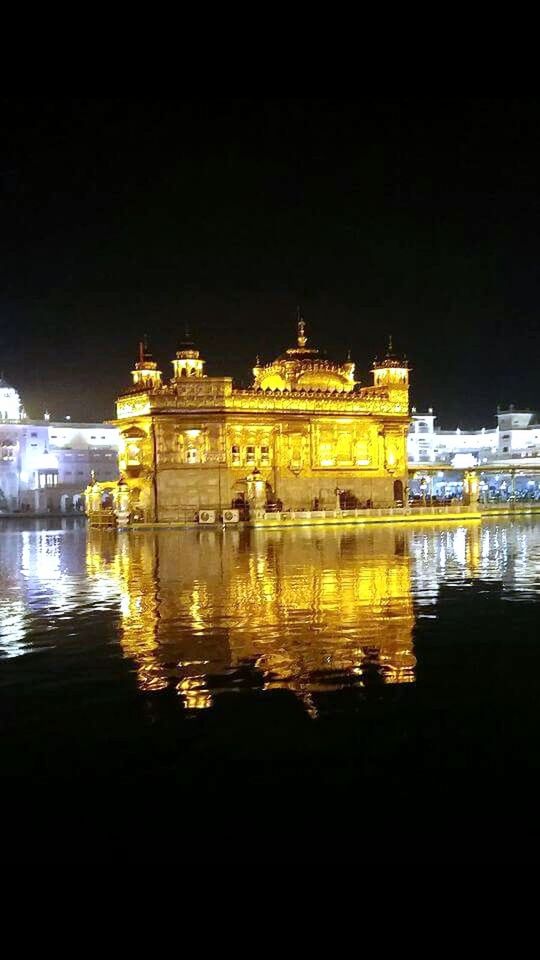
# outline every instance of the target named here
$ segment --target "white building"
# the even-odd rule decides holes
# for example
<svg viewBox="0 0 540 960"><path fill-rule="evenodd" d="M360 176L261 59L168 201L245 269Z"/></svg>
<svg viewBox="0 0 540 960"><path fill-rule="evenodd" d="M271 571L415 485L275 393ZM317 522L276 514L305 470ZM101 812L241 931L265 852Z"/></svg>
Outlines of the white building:
<svg viewBox="0 0 540 960"><path fill-rule="evenodd" d="M452 465L457 471L470 468L489 468L490 475L484 482L484 487L492 492L499 488L509 491L508 476L503 471L514 470L513 489L540 495L540 474L527 475L527 467L540 467L540 426L534 413L530 411L517 411L511 405L508 410L497 409L497 426L475 430L442 430L435 426L436 418L431 407L426 414L419 414L413 407L408 439L408 461L410 470L417 467L420 475L422 466L433 468L437 464L447 468ZM456 493L460 485L460 477L453 477L446 471L433 478L435 491L443 487L452 488L449 492ZM500 467L502 474L498 478L493 467ZM414 493L414 482L410 488Z"/></svg>
<svg viewBox="0 0 540 960"><path fill-rule="evenodd" d="M0 385L0 513L22 510L36 512L68 512L82 508L82 494L93 474L97 480L114 480L118 475L118 437L116 428L100 423L73 423L68 420L53 423L46 413L43 420L30 420L26 416L17 391L1 380Z"/></svg>

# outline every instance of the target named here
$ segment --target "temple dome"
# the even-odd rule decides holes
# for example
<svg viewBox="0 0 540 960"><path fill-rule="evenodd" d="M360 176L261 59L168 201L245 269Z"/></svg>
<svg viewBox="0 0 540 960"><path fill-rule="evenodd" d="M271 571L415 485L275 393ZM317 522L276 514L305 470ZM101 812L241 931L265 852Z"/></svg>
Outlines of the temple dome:
<svg viewBox="0 0 540 960"><path fill-rule="evenodd" d="M0 374L0 420L13 420L18 421L24 418L25 414L21 404L20 396L15 388L13 388Z"/></svg>
<svg viewBox="0 0 540 960"><path fill-rule="evenodd" d="M308 348L304 321L299 318L298 325L297 346L289 348L275 360L268 364L260 366L258 359L254 370L254 389L318 391L331 392L335 391L350 392L355 386L354 374L355 364L349 361L342 364L330 361L321 356L317 348Z"/></svg>

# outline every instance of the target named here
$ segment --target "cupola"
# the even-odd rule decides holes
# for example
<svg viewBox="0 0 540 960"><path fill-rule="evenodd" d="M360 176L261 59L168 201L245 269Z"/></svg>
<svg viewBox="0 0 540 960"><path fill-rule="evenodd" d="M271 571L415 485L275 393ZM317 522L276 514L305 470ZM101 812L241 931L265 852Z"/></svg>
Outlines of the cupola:
<svg viewBox="0 0 540 960"><path fill-rule="evenodd" d="M188 378L196 377L201 379L204 375L204 369L205 361L200 358L200 353L196 348L187 328L186 329L185 339L180 345L175 358L172 362L173 368L173 379Z"/></svg>
<svg viewBox="0 0 540 960"><path fill-rule="evenodd" d="M148 348L146 338L139 342L139 356L132 374L134 385L141 387L152 389L161 385L162 372L157 369L157 364L154 360Z"/></svg>
<svg viewBox="0 0 540 960"><path fill-rule="evenodd" d="M409 376L410 368L406 358L400 358L393 352L392 337L390 334L386 354L382 362L375 359L372 369L375 387L391 387L395 389L399 389L408 390Z"/></svg>

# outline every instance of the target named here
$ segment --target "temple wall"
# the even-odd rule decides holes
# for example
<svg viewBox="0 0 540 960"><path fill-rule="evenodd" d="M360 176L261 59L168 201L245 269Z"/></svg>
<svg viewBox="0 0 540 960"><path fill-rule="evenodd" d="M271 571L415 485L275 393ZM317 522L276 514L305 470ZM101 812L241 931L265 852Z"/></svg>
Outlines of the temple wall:
<svg viewBox="0 0 540 960"><path fill-rule="evenodd" d="M194 520L199 510L227 510L240 495L249 501L247 478L255 469L267 486L267 501L281 501L284 509L337 509L336 488L357 500L352 506L388 507L394 505L394 480L401 480L404 493L407 481L406 456L406 420L394 417L284 416L279 414L241 415L216 414L207 411L197 414L179 411L177 415L144 416L125 420L120 433L120 469L130 489L130 509L146 520L173 521ZM157 491L157 517L154 508L154 474Z"/></svg>
<svg viewBox="0 0 540 960"><path fill-rule="evenodd" d="M228 508L238 494L246 491L246 485L241 478L241 471L223 467L196 466L192 468L161 468L158 472L157 488L158 498L158 515L160 522L194 519L197 512L203 509L218 510ZM262 479L268 479L276 498L281 500L285 509L313 509L315 500L319 501L319 509L336 509L336 488L348 491L358 499L359 505L364 506L369 502L376 507L392 506L394 501L393 487L394 477L370 477L348 476L344 473L328 476L311 474L296 477L278 469L278 471L262 471Z"/></svg>

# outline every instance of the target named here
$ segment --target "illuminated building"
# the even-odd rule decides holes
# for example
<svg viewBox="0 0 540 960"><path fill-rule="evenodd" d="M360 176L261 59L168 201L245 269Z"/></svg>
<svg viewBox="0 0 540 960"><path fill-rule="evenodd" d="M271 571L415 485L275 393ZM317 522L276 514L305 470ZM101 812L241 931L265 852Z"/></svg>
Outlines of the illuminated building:
<svg viewBox="0 0 540 960"><path fill-rule="evenodd" d="M421 493L422 467L430 468L438 464L447 469L431 477L429 489L436 495L460 495L463 482L463 470L476 470L480 474L486 471L481 483L484 496L506 497L512 490L516 494L540 497L540 423L532 411L516 411L512 405L508 410L497 409L497 426L475 430L443 430L435 426L436 418L431 407L427 414L420 414L413 407L407 442L408 466L419 471L411 480L410 490L413 495Z"/></svg>
<svg viewBox="0 0 540 960"><path fill-rule="evenodd" d="M407 443L408 459L411 466L417 463L447 462L451 463L456 456L467 455L474 457L476 464L491 463L507 460L517 457L540 457L540 425L535 414L530 411L517 411L511 406L507 411L497 410L497 427L469 431L458 428L454 430L443 430L435 426L436 417L431 407L427 414L419 414L413 407Z"/></svg>
<svg viewBox="0 0 540 960"><path fill-rule="evenodd" d="M46 413L43 420L28 419L16 391L0 379L0 513L26 509L37 512L63 512L82 507L83 493L92 476L101 481L111 480L117 477L117 431L112 426L99 423L74 423L69 420L52 422Z"/></svg>
<svg viewBox="0 0 540 960"><path fill-rule="evenodd" d="M20 397L16 389L11 386L0 376L0 421L17 421L26 417L26 415L21 403Z"/></svg>
<svg viewBox="0 0 540 960"><path fill-rule="evenodd" d="M119 467L122 480L120 492L115 491L117 514L150 522L192 520L201 511L217 511L245 504L264 511L270 504L283 509L334 510L338 504L389 506L403 499L407 473L406 436L408 425L408 363L394 356L390 347L385 359L372 365L373 386L360 387L354 378L354 362L335 363L325 359L317 349L308 347L304 321L298 320L297 343L267 365L257 360L250 389L236 389L230 377L207 376L203 359L192 341L182 343L173 360L173 377L166 383L147 349L142 347L132 375L134 384L118 397L116 426L119 432Z"/></svg>

